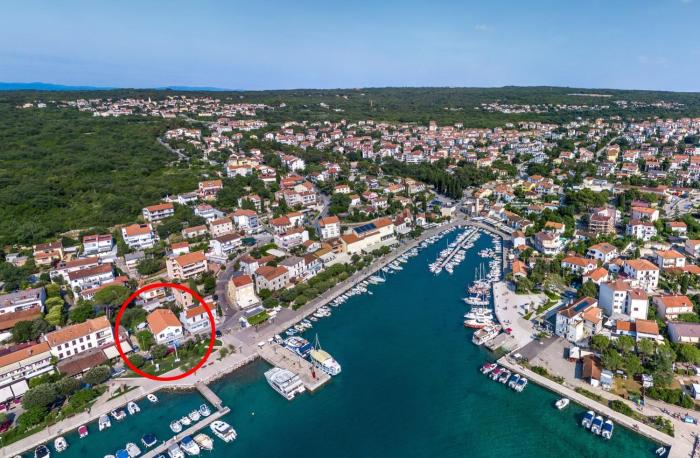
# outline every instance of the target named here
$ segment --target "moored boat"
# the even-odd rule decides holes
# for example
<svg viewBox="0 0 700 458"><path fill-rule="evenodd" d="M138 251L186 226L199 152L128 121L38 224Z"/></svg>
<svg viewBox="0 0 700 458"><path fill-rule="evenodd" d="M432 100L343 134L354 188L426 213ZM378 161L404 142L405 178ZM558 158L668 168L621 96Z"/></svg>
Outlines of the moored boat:
<svg viewBox="0 0 700 458"><path fill-rule="evenodd" d="M54 440L54 449L59 453L64 451L68 448L68 444L66 440L62 435Z"/></svg>
<svg viewBox="0 0 700 458"><path fill-rule="evenodd" d="M604 422L602 416L598 415L593 419L593 420L591 424L591 429L590 427L591 432L597 435L601 434L602 427Z"/></svg>
<svg viewBox="0 0 700 458"><path fill-rule="evenodd" d="M277 367L274 367L264 373L265 377L271 387L288 400L292 400L296 395L304 392L305 388L299 376L288 370Z"/></svg>
<svg viewBox="0 0 700 458"><path fill-rule="evenodd" d="M156 444L157 442L157 438L154 434L150 433L144 435L141 439L142 444L146 447L149 448Z"/></svg>
<svg viewBox="0 0 700 458"><path fill-rule="evenodd" d="M191 425L192 422L187 415L185 415L179 420L182 425L187 426Z"/></svg>
<svg viewBox="0 0 700 458"><path fill-rule="evenodd" d="M511 371L507 369L504 369L499 377L498 382L503 384L507 383L511 375Z"/></svg>
<svg viewBox="0 0 700 458"><path fill-rule="evenodd" d="M313 348L309 342L305 339L299 336L294 336L287 338L284 342L284 346L289 350L302 357L306 357Z"/></svg>
<svg viewBox="0 0 700 458"><path fill-rule="evenodd" d="M221 420L215 420L210 426L210 428L214 435L215 435L225 442L230 442L236 439L237 435L236 431L226 422Z"/></svg>
<svg viewBox="0 0 700 458"><path fill-rule="evenodd" d="M188 415L188 417L194 422L198 422L201 417L201 416L198 410L192 410Z"/></svg>
<svg viewBox="0 0 700 458"><path fill-rule="evenodd" d="M201 449L209 451L213 449L213 440L207 435L203 433L200 433L196 435L195 434L194 439L197 444Z"/></svg>
<svg viewBox="0 0 700 458"><path fill-rule="evenodd" d="M148 394L147 397L148 400L153 403L157 403L158 401L158 399L156 395L151 393L152 394Z"/></svg>
<svg viewBox="0 0 700 458"><path fill-rule="evenodd" d="M521 376L517 373L513 375L508 382L508 387L514 389L519 381Z"/></svg>
<svg viewBox="0 0 700 458"><path fill-rule="evenodd" d="M486 374L490 373L492 371L498 367L496 363L486 363L479 369L481 373Z"/></svg>
<svg viewBox="0 0 700 458"><path fill-rule="evenodd" d="M78 433L80 438L84 438L85 437L89 434L87 426L83 425L80 425L78 429Z"/></svg>
<svg viewBox="0 0 700 458"><path fill-rule="evenodd" d="M201 416L206 417L207 417L211 414L211 410L209 408L206 404L202 404L199 408L198 410Z"/></svg>
<svg viewBox="0 0 700 458"><path fill-rule="evenodd" d="M581 425L587 429L591 429L590 428L595 417L595 413L594 412L589 410L584 416Z"/></svg>
<svg viewBox="0 0 700 458"><path fill-rule="evenodd" d="M115 453L116 457L117 458L129 458L129 453L124 449L120 449Z"/></svg>
<svg viewBox="0 0 700 458"><path fill-rule="evenodd" d="M200 451L199 447L192 437L193 436L185 435L180 442L181 447L184 452L191 456L199 455Z"/></svg>
<svg viewBox="0 0 700 458"><path fill-rule="evenodd" d="M122 409L118 409L111 411L111 413L110 413L115 420L120 421L126 418L126 412Z"/></svg>
<svg viewBox="0 0 700 458"><path fill-rule="evenodd" d="M170 423L170 428L174 433L178 433L182 431L182 427L181 423L177 420L174 421Z"/></svg>
<svg viewBox="0 0 700 458"><path fill-rule="evenodd" d="M568 398L565 397L560 399L555 402L555 407L559 410L561 410L565 408L569 405L570 401Z"/></svg>
<svg viewBox="0 0 700 458"><path fill-rule="evenodd" d="M514 388L516 392L521 392L524 390L528 383L528 379L524 377L521 377Z"/></svg>
<svg viewBox="0 0 700 458"><path fill-rule="evenodd" d="M98 425L99 431L101 431L107 428L111 427L111 421L107 415L101 415L98 421Z"/></svg>
<svg viewBox="0 0 700 458"><path fill-rule="evenodd" d="M135 415L135 414L140 412L140 408L135 402L131 401L127 404L127 409L130 415Z"/></svg>
<svg viewBox="0 0 700 458"><path fill-rule="evenodd" d="M34 452L34 457L37 458L49 458L50 456L50 451L48 447L42 444L37 447Z"/></svg>
<svg viewBox="0 0 700 458"><path fill-rule="evenodd" d="M601 436L605 439L611 439L614 430L614 426L613 422L609 419L607 419L604 423L602 427Z"/></svg>
<svg viewBox="0 0 700 458"><path fill-rule="evenodd" d="M140 455L141 451L139 447L134 443L127 443L126 446L126 450L130 458L134 458Z"/></svg>
<svg viewBox="0 0 700 458"><path fill-rule="evenodd" d="M184 453L181 449L179 445L176 443L168 447L167 453L170 458L184 458Z"/></svg>

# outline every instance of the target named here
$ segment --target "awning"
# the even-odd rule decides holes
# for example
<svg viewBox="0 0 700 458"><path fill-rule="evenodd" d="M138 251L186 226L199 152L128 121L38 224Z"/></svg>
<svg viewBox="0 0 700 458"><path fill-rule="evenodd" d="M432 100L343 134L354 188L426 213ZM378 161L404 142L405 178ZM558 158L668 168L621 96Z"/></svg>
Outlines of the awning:
<svg viewBox="0 0 700 458"><path fill-rule="evenodd" d="M24 380L23 380L11 385L11 387L15 397L19 397L23 395L25 392L29 390L28 383Z"/></svg>
<svg viewBox="0 0 700 458"><path fill-rule="evenodd" d="M0 389L0 402L4 402L14 398L14 395L9 385Z"/></svg>
<svg viewBox="0 0 700 458"><path fill-rule="evenodd" d="M119 357L119 353L115 345L111 345L111 346L104 348L103 351L107 359L111 359ZM121 347L125 354L133 350L129 342L125 341L121 341Z"/></svg>

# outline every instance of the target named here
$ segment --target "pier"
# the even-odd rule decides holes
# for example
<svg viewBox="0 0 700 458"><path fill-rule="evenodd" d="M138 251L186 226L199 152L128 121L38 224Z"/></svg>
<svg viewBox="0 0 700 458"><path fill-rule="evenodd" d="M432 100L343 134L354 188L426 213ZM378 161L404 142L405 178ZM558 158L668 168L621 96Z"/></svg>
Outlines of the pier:
<svg viewBox="0 0 700 458"><path fill-rule="evenodd" d="M188 435L193 436L216 420L224 416L230 412L229 407L223 407L200 421L179 433L152 449L146 452L143 456L145 458L152 458L167 452L168 447L180 441L184 437Z"/></svg>
<svg viewBox="0 0 700 458"><path fill-rule="evenodd" d="M221 410L225 408L222 401L208 386L200 382L195 385L197 389L206 400L211 404L218 410Z"/></svg>
<svg viewBox="0 0 700 458"><path fill-rule="evenodd" d="M260 357L264 359L270 364L290 371L298 375L308 391L313 392L330 380L330 375L318 369L314 369L312 363L275 343L270 343L259 350Z"/></svg>
<svg viewBox="0 0 700 458"><path fill-rule="evenodd" d="M465 237L463 241L456 246L454 248L451 253L450 253L441 261L437 264L436 268L440 270L444 268L449 262L460 250L465 248L468 243L473 242L478 235L478 232L475 230L474 232Z"/></svg>

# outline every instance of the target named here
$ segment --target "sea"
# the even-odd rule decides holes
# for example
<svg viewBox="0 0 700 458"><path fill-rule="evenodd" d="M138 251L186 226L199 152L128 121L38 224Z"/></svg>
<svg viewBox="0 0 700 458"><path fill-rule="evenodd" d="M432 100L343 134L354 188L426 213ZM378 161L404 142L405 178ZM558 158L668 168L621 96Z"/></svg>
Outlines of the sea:
<svg viewBox="0 0 700 458"><path fill-rule="evenodd" d="M462 300L479 264L488 262L477 255L479 250L493 246L492 236L483 233L451 276L446 271L436 276L427 267L457 234L455 230L404 264L402 271L387 275L387 282L369 287L374 294L355 296L334 310L332 316L318 321L304 336L313 342L317 335L322 346L342 365L342 372L314 394L306 393L289 402L268 386L263 374L270 366L259 360L210 385L232 411L224 419L238 431L238 439L227 444L212 435L208 428L203 430L215 440L214 451L201 453L214 458L233 456L281 458L346 457L538 457L652 457L658 445L617 424L612 440L606 441L579 426L585 409L573 404L561 412L552 406L559 396L532 383L520 394L483 376L477 368L494 357L488 351L471 343L472 330L464 329L461 318L468 308ZM101 458L124 447L127 442L137 443L145 454L146 450L139 442L144 433L153 433L162 441L172 436L168 424L205 402L197 392L159 392L157 405L141 399L141 412L121 422L112 421L112 428L99 433L95 423L89 425L89 436L80 440L75 432L66 435L70 448L59 455L68 458Z"/></svg>

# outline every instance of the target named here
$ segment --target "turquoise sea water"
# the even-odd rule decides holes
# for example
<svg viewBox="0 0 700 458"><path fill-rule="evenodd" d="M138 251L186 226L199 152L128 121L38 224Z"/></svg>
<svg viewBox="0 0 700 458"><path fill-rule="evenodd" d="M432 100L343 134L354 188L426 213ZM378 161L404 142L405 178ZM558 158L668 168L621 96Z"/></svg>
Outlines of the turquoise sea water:
<svg viewBox="0 0 700 458"><path fill-rule="evenodd" d="M443 240L421 252L385 283L370 287L374 294L355 297L333 311L333 316L316 323L306 336L311 341L317 332L322 344L342 365L343 371L321 390L286 401L268 386L262 374L270 366L258 361L211 386L232 411L225 419L238 430L238 440L228 445L215 438L215 451L201 454L215 458L228 456L265 457L564 457L652 457L655 444L617 425L612 441L604 441L579 427L584 410L574 404L561 412L552 407L558 396L532 384L519 394L479 374L478 367L490 358L488 352L470 343L472 331L463 329L461 318L467 307L460 301L480 259L475 252L491 244L491 238L483 234L462 265L452 274L431 275L426 267L446 244ZM161 440L172 435L167 424L204 402L196 393L159 393L160 401L156 406L141 400L142 412L101 433L91 424L89 437L81 440L74 434L66 435L71 447L60 456L100 458L115 451L129 441L138 442L145 432L154 432Z"/></svg>

